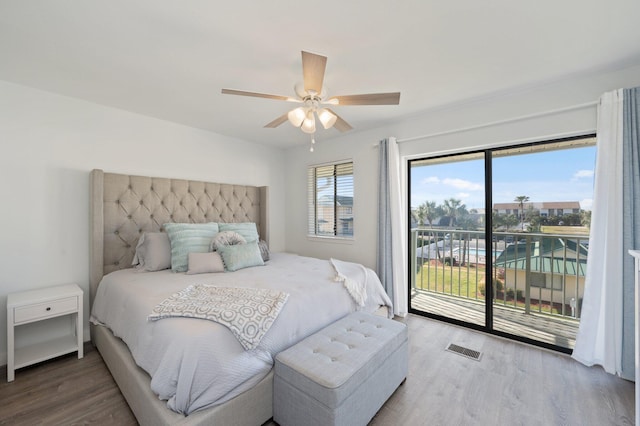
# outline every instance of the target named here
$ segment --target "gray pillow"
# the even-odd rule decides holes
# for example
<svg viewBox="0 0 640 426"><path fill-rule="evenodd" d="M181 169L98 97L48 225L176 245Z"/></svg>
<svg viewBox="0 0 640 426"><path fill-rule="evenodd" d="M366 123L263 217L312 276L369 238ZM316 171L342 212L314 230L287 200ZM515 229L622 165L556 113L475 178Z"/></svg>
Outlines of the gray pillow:
<svg viewBox="0 0 640 426"><path fill-rule="evenodd" d="M270 253L267 242L263 240L258 241L258 246L260 250L261 256L264 262L268 261L270 257Z"/></svg>
<svg viewBox="0 0 640 426"><path fill-rule="evenodd" d="M224 264L219 253L215 252L199 253L192 252L188 254L188 269L185 274L213 273L225 271Z"/></svg>
<svg viewBox="0 0 640 426"><path fill-rule="evenodd" d="M239 245L235 245L221 246L218 251L222 258L226 270L232 272L241 269L253 266L260 266L264 265L258 245L257 241Z"/></svg>
<svg viewBox="0 0 640 426"><path fill-rule="evenodd" d="M132 264L139 270L144 271L157 271L171 268L171 249L169 237L165 232L144 232L138 242Z"/></svg>

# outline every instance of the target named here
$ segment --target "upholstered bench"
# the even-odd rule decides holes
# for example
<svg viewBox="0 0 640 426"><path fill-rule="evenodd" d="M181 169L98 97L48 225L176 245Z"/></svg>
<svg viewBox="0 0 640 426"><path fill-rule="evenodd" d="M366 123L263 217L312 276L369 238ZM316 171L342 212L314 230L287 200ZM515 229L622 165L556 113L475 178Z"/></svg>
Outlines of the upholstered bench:
<svg viewBox="0 0 640 426"><path fill-rule="evenodd" d="M408 338L405 324L379 316L361 312L356 312L345 317L277 355L275 362L273 419L282 426L315 425L321 426L334 425L354 426L367 424L406 377L408 368Z"/></svg>

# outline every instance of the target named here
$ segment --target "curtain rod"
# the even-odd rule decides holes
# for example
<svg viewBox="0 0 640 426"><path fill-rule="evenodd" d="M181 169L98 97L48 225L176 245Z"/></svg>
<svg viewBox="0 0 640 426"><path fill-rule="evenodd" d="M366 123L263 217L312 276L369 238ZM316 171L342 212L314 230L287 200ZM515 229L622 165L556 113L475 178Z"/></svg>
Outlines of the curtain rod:
<svg viewBox="0 0 640 426"><path fill-rule="evenodd" d="M598 101L584 103L557 109L515 117L486 123L480 124L439 132L414 137L397 139L397 143L400 143L429 138L468 131L503 124L554 114L569 111L582 109L598 105Z"/></svg>

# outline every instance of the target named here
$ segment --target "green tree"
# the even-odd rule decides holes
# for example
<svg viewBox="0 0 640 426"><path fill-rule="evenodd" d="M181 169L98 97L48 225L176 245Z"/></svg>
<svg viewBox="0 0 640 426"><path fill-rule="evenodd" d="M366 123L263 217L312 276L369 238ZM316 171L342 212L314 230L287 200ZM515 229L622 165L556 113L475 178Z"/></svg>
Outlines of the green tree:
<svg viewBox="0 0 640 426"><path fill-rule="evenodd" d="M426 213L424 209L424 204L420 204L416 209L412 210L412 214L413 218L417 221L418 225L419 226L423 226L426 217Z"/></svg>
<svg viewBox="0 0 640 426"><path fill-rule="evenodd" d="M585 226L590 228L591 220L591 211L589 210L580 210L581 222L582 226Z"/></svg>
<svg viewBox="0 0 640 426"><path fill-rule="evenodd" d="M477 223L469 214L465 214L464 213L457 218L457 222L458 228L465 230L477 230ZM462 255L460 258L460 262L461 266L465 265L467 257L468 246L470 238L470 236L462 233Z"/></svg>
<svg viewBox="0 0 640 426"><path fill-rule="evenodd" d="M451 198L444 200L444 203L441 207L444 216L448 217L448 226L452 227L456 225L456 219L461 216L468 214L466 207L466 205L462 204L461 200Z"/></svg>
<svg viewBox="0 0 640 426"><path fill-rule="evenodd" d="M521 222L522 226L522 230L524 230L524 221L525 217L524 210L524 203L529 201L529 196L523 195L515 197L514 201L518 203L519 203L520 209L520 213L519 218Z"/></svg>
<svg viewBox="0 0 640 426"><path fill-rule="evenodd" d="M492 211L492 226L493 230L497 230L503 226L505 226L504 219L504 215L501 214L496 211Z"/></svg>
<svg viewBox="0 0 640 426"><path fill-rule="evenodd" d="M516 215L512 214L511 214L504 216L504 227L505 225L507 231L509 231L509 229L518 225L519 221Z"/></svg>

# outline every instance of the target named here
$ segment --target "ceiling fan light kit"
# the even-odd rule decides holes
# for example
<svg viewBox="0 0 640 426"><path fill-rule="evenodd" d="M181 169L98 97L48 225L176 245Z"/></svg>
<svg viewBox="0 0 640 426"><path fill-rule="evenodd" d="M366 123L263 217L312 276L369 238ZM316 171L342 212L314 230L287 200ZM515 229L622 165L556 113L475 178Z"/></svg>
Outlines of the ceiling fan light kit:
<svg viewBox="0 0 640 426"><path fill-rule="evenodd" d="M310 134L312 134L316 131L314 114L312 110L309 110L306 115L306 118L304 119L300 128L303 132Z"/></svg>
<svg viewBox="0 0 640 426"><path fill-rule="evenodd" d="M287 115L289 122L295 127L299 127L303 124L302 123L306 117L306 113L304 109L305 108L299 107L290 111Z"/></svg>
<svg viewBox="0 0 640 426"><path fill-rule="evenodd" d="M352 126L330 109L324 107L324 105L340 106L345 105L399 105L400 92L338 96L333 96L326 99L326 92L323 87L323 83L327 58L324 56L302 51L303 84L299 84L294 87L297 98L236 90L232 89L222 89L222 94L227 94L263 98L293 102L302 102L305 106L298 107L281 116L264 126L268 128L274 128L286 121L299 128L305 133L314 135L316 128L316 115L325 130L334 127L342 133L351 130ZM312 136L312 153L315 140Z"/></svg>
<svg viewBox="0 0 640 426"><path fill-rule="evenodd" d="M328 129L332 127L333 127L337 120L337 116L325 108L323 108L317 111L317 113L318 117L324 128L324 129Z"/></svg>

